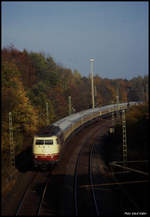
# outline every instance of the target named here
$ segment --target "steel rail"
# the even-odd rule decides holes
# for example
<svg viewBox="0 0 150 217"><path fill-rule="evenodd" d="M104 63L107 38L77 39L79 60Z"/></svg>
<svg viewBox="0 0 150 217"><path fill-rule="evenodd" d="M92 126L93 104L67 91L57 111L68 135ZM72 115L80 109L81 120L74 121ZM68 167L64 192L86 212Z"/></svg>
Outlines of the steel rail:
<svg viewBox="0 0 150 217"><path fill-rule="evenodd" d="M80 149L79 153L78 154L75 166L74 173L74 198L75 212L75 216L78 216L78 206L77 191L77 187L78 183L77 182L78 172L77 171L79 166L79 162L81 155L81 153L86 143L85 141L84 143ZM88 136L86 140L87 142L89 140L90 136ZM97 131L96 129L93 133L94 135L96 130L97 133Z"/></svg>
<svg viewBox="0 0 150 217"><path fill-rule="evenodd" d="M28 184L21 199L19 202L18 206L17 207L15 216L19 216L18 215L21 209L27 194L28 194L30 187L37 176L39 174L34 174L34 177L33 175L32 179Z"/></svg>
<svg viewBox="0 0 150 217"><path fill-rule="evenodd" d="M79 161L82 149L83 149L83 146L82 146L79 152L75 167L74 174L74 196L75 210L75 216L78 216L78 212L77 197L77 176L78 178L77 171L79 163Z"/></svg>
<svg viewBox="0 0 150 217"><path fill-rule="evenodd" d="M140 210L138 206L134 200L132 199L131 198L131 197L124 189L121 183L119 182L118 181L118 180L114 174L113 177L114 180L118 185L125 196L127 197L128 201L130 201L130 203L134 205L134 207L138 210ZM112 167L110 167L110 168L112 172L113 175Z"/></svg>
<svg viewBox="0 0 150 217"><path fill-rule="evenodd" d="M97 189L100 189L97 187L106 186L110 186L117 185L122 184L120 185L131 184L142 183L149 182L149 180L141 180L137 181L126 181L124 182L120 181L122 182L117 182L105 183L101 184L89 185L83 185L79 187L82 188L89 188L93 187Z"/></svg>
<svg viewBox="0 0 150 217"><path fill-rule="evenodd" d="M39 206L37 210L37 216L41 215L40 214L41 207L43 202L44 198L47 188L49 181L49 180L48 178L44 188L41 198L40 203L39 201Z"/></svg>
<svg viewBox="0 0 150 217"><path fill-rule="evenodd" d="M150 174L146 172L145 172L135 169L130 168L125 166L119 165L115 162L111 162L110 165L115 166L120 168L129 170L130 171L144 175L148 176Z"/></svg>
<svg viewBox="0 0 150 217"><path fill-rule="evenodd" d="M93 181L92 165L93 154L94 152L93 153L94 148L94 144L90 146L92 147L91 148L89 158L90 158L89 161L89 171L90 181L92 192L94 203L96 211L97 216L100 216L100 212L98 207L95 195L95 193Z"/></svg>

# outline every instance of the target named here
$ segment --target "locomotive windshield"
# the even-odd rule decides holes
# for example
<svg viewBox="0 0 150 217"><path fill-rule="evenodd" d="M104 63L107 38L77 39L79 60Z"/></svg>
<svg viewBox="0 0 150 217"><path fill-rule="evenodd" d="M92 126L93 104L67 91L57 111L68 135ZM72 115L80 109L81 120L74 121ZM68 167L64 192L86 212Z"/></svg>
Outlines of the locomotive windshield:
<svg viewBox="0 0 150 217"><path fill-rule="evenodd" d="M40 139L36 140L36 145L52 145L53 144L53 140L38 140Z"/></svg>
<svg viewBox="0 0 150 217"><path fill-rule="evenodd" d="M44 144L44 140L36 140L36 145L43 145Z"/></svg>
<svg viewBox="0 0 150 217"><path fill-rule="evenodd" d="M53 140L45 140L45 144L49 145L52 144L53 144Z"/></svg>

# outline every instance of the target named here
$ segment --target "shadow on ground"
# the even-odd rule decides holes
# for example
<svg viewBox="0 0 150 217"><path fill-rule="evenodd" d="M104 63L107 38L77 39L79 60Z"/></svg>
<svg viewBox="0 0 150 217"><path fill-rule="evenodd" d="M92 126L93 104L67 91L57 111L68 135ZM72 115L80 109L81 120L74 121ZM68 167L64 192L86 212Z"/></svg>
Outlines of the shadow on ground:
<svg viewBox="0 0 150 217"><path fill-rule="evenodd" d="M32 147L30 147L28 148L16 156L15 161L15 166L17 170L18 168L19 172L25 172L33 170L33 166L32 151Z"/></svg>

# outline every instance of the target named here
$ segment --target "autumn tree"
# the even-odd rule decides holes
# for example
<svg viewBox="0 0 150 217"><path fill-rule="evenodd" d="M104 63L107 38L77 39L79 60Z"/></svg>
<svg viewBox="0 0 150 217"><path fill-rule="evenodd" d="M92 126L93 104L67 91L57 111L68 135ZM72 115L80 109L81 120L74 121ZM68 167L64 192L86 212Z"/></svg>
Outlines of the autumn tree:
<svg viewBox="0 0 150 217"><path fill-rule="evenodd" d="M11 64L7 62L2 62L2 130L4 134L2 135L2 147L4 148L9 144L8 141L9 136L8 135L8 128L9 130L8 121L8 112L12 112L13 116L14 132L16 135L20 132L26 135L28 134L33 135L37 128L37 118L36 111L31 104L27 96L20 79L20 73L18 69L13 63ZM3 135L6 135L7 133L7 137ZM16 138L16 142L18 141Z"/></svg>
<svg viewBox="0 0 150 217"><path fill-rule="evenodd" d="M142 101L146 100L144 98L144 84L143 80L141 76L137 76L139 77L136 77L130 80L129 90L128 95L128 100L131 101Z"/></svg>

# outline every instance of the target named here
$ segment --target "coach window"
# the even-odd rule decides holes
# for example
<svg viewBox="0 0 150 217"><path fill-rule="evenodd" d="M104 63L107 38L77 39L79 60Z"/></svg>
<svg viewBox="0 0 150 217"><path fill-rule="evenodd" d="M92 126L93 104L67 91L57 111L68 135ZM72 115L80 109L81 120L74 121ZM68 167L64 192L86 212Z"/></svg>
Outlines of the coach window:
<svg viewBox="0 0 150 217"><path fill-rule="evenodd" d="M45 140L45 145L52 145L53 144L53 140Z"/></svg>
<svg viewBox="0 0 150 217"><path fill-rule="evenodd" d="M36 140L36 145L43 145L44 144L44 140Z"/></svg>

